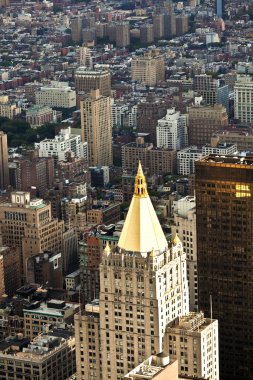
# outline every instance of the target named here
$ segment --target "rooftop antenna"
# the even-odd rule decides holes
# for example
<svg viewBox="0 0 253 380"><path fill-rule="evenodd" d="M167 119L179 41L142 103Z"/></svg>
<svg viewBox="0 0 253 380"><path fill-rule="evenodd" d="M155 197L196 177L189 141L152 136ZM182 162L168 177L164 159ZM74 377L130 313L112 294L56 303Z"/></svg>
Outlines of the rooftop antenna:
<svg viewBox="0 0 253 380"><path fill-rule="evenodd" d="M210 312L211 322L213 319L213 315L212 300L212 295L210 292Z"/></svg>

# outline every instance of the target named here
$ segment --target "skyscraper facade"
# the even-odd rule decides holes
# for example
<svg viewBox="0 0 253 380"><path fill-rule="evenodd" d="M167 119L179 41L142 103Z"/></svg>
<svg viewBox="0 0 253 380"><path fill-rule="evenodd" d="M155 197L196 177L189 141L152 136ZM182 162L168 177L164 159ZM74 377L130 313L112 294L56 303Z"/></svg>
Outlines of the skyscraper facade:
<svg viewBox="0 0 253 380"><path fill-rule="evenodd" d="M221 379L240 379L244 380L252 378L253 368L253 281L253 217L253 157L218 156L211 155L196 162L196 217L197 237L199 310L203 310L207 316L218 319L220 328L220 353ZM212 305L210 305L210 295L212 295Z"/></svg>
<svg viewBox="0 0 253 380"><path fill-rule="evenodd" d="M199 148L208 143L209 144L212 136L214 132L225 129L228 125L228 116L225 107L220 104L216 104L212 107L213 106L196 105L189 108L189 116L188 120L189 124L188 130L189 136L189 145L197 145Z"/></svg>
<svg viewBox="0 0 253 380"><path fill-rule="evenodd" d="M90 344L82 346L81 340L77 337L77 350L80 363L77 362L77 367L82 368L82 362L89 357L79 379L94 379L111 380L121 379L126 374L151 355L162 351L164 337L166 325L178 316L184 315L189 312L188 296L188 287L186 273L186 256L182 248L182 244L177 235L172 242L168 242L163 232L148 194L146 181L140 164L135 180L134 193L121 235L117 247L111 249L108 244L105 248L100 266L100 288L99 305L96 310L96 319L85 321L84 316L76 315L77 336L86 335L87 323L91 333L94 328L94 343L92 350ZM100 357L95 353L99 353L96 347L100 347ZM83 326L80 332L80 322Z"/></svg>
<svg viewBox="0 0 253 380"><path fill-rule="evenodd" d="M93 90L88 97L81 101L81 120L82 140L83 142L87 141L88 145L88 160L90 166L110 166L112 163L112 129L111 114L110 97L100 95L100 90Z"/></svg>
<svg viewBox="0 0 253 380"><path fill-rule="evenodd" d="M7 136L6 134L0 131L0 189L5 189L9 184L9 177L8 158L8 153Z"/></svg>

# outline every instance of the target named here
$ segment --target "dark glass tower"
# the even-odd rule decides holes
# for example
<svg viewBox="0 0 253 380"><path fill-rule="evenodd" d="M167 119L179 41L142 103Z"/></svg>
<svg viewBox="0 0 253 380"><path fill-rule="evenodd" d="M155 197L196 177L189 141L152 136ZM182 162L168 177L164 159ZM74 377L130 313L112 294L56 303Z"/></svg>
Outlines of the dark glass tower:
<svg viewBox="0 0 253 380"><path fill-rule="evenodd" d="M213 318L218 318L220 329L219 333L220 347L220 372L222 380L244 380L253 379L253 156L244 158L212 155L196 162L196 205L197 227L198 267L199 301L199 309L204 311L205 315L210 315L210 294L212 294L212 302Z"/></svg>

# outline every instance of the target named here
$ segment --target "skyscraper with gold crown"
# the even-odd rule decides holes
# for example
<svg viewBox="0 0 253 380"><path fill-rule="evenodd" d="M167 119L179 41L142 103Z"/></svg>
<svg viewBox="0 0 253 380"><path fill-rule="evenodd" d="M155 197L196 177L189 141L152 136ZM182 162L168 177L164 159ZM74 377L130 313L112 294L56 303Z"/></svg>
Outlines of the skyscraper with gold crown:
<svg viewBox="0 0 253 380"><path fill-rule="evenodd" d="M152 354L161 352L166 325L175 318L189 312L189 299L186 268L186 256L183 251L182 244L176 235L171 243L167 241L159 222L148 194L146 181L140 162L135 181L134 193L117 248L113 250L107 245L105 249L100 269L100 300L87 306L83 316L76 316L76 334L78 379L116 380L121 378L132 369Z"/></svg>

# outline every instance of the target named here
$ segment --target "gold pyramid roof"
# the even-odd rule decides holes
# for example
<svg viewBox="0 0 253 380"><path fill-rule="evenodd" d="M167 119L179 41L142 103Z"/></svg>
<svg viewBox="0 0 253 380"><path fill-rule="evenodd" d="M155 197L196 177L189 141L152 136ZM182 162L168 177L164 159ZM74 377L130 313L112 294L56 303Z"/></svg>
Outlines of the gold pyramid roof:
<svg viewBox="0 0 253 380"><path fill-rule="evenodd" d="M177 233L176 233L173 239L173 244L176 245L180 243L182 243Z"/></svg>
<svg viewBox="0 0 253 380"><path fill-rule="evenodd" d="M147 191L147 186L145 177L143 173L141 163L139 163L137 174L135 180L134 193L118 244L119 248L132 252L136 252L145 253L153 251L163 251L168 248L168 244L160 224Z"/></svg>

